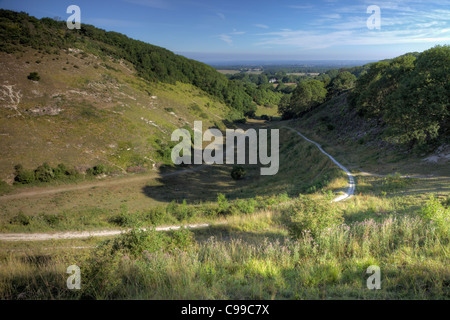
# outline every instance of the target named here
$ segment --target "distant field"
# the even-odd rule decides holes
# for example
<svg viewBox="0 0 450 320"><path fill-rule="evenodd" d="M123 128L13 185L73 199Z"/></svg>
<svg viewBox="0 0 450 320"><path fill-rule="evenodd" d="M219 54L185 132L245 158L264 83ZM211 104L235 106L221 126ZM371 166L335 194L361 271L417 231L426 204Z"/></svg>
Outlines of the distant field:
<svg viewBox="0 0 450 320"><path fill-rule="evenodd" d="M236 74L241 72L238 70L216 70L220 73L225 74Z"/></svg>
<svg viewBox="0 0 450 320"><path fill-rule="evenodd" d="M242 72L239 70L216 70L220 73L225 74L236 74ZM260 74L264 72L262 71L247 71L244 73L253 74Z"/></svg>
<svg viewBox="0 0 450 320"><path fill-rule="evenodd" d="M271 107L258 106L255 115L258 117L262 117L260 116L265 115L275 117L280 116L279 112L278 114L278 108L276 107L269 108Z"/></svg>
<svg viewBox="0 0 450 320"><path fill-rule="evenodd" d="M302 76L308 75L312 76L316 76L320 74L321 73L287 73L287 75Z"/></svg>
<svg viewBox="0 0 450 320"><path fill-rule="evenodd" d="M297 83L284 83L284 85L289 86L297 86ZM275 88L278 87L279 84L275 83L277 84L273 84L273 85Z"/></svg>

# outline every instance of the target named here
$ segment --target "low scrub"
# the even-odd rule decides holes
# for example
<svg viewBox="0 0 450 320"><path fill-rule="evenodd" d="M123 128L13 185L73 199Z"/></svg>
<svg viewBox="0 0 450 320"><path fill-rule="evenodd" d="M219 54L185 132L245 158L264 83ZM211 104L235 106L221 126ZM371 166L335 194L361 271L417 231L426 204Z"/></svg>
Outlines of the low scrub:
<svg viewBox="0 0 450 320"><path fill-rule="evenodd" d="M48 163L44 163L33 170L25 169L21 164L15 165L15 171L14 184L31 184L36 182L39 183L47 183L52 181L65 180L75 180L80 178L81 174L73 167L69 167L62 163L59 164L55 167L51 167ZM102 164L100 164L86 170L86 174L92 176L96 176L102 174L106 174L110 173L110 169L106 166Z"/></svg>
<svg viewBox="0 0 450 320"><path fill-rule="evenodd" d="M290 233L293 238L300 238L309 234L314 238L320 235L322 231L336 226L343 222L343 218L342 214L330 200L314 199L311 197L300 195L291 206L285 209L283 213L284 217L283 219Z"/></svg>
<svg viewBox="0 0 450 320"><path fill-rule="evenodd" d="M450 209L446 206L433 196L431 196L428 202L422 208L419 214L422 218L429 223L434 227L440 232L444 234L448 235L450 231Z"/></svg>

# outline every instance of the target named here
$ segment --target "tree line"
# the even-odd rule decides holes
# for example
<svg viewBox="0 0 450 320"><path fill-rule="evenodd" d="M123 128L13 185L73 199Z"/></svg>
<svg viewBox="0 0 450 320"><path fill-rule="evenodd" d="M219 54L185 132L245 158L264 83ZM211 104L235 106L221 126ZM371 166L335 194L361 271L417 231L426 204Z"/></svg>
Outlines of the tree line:
<svg viewBox="0 0 450 320"><path fill-rule="evenodd" d="M450 93L450 45L438 45L421 53L409 53L393 59L384 60L358 67L329 70L311 80L300 83L291 95L280 100L279 110L284 119L301 117L321 104L342 93L348 92L347 100L350 107L358 111L359 116L376 119L385 126L384 137L387 141L397 144L405 144L411 147L433 141L442 138L448 142L450 124L449 117Z"/></svg>
<svg viewBox="0 0 450 320"><path fill-rule="evenodd" d="M350 106L356 109L362 116L381 119L387 125L386 136L387 140L396 143L413 145L426 143L441 137L448 140L449 132L450 78L450 45L440 46L438 45L419 54L406 54L388 61L382 61L372 64L367 72L358 79L355 88L348 98Z"/></svg>

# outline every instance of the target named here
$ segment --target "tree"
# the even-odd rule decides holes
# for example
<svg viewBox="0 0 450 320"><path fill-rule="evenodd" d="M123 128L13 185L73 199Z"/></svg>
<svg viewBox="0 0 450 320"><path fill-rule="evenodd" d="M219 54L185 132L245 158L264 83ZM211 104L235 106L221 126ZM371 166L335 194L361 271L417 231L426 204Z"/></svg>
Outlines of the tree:
<svg viewBox="0 0 450 320"><path fill-rule="evenodd" d="M397 88L388 96L386 100L390 107L384 112L383 117L389 127L390 135L389 139L394 142L401 143L411 142L412 144L421 143L438 137L440 133L447 135L449 130L450 82L450 46L437 46L423 52L417 59L413 70L405 76L401 77Z"/></svg>
<svg viewBox="0 0 450 320"><path fill-rule="evenodd" d="M324 83L320 81L316 80L309 80L311 81L301 82L293 92L290 101L290 107L286 112L291 113L298 117L301 116L310 110L324 101L326 97L327 91L324 87Z"/></svg>
<svg viewBox="0 0 450 320"><path fill-rule="evenodd" d="M450 79L450 47L447 45L434 47L419 54L407 54L393 59L371 64L367 72L357 80L355 89L349 97L349 103L363 115L381 120L386 124L385 138L394 143L408 143L411 147L439 137L439 136L448 137L449 131Z"/></svg>
<svg viewBox="0 0 450 320"><path fill-rule="evenodd" d="M246 174L246 173L245 169L241 166L234 166L231 172L231 176L234 180L238 180L243 178Z"/></svg>
<svg viewBox="0 0 450 320"><path fill-rule="evenodd" d="M294 114L290 108L290 104L291 94L285 94L287 95L283 95L278 105L278 111L282 116L283 119L289 119L295 116L294 115Z"/></svg>
<svg viewBox="0 0 450 320"><path fill-rule="evenodd" d="M345 72L340 72L337 76L333 78L329 84L328 88L330 96L334 96L339 94L354 87L356 80L356 76L347 71L343 71Z"/></svg>

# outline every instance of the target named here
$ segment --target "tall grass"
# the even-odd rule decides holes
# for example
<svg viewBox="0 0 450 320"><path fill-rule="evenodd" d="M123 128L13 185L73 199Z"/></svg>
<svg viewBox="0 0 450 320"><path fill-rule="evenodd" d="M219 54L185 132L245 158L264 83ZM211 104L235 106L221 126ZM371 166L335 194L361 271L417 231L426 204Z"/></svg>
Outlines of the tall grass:
<svg viewBox="0 0 450 320"><path fill-rule="evenodd" d="M381 221L370 219L364 221L337 225L323 229L314 236L305 231L296 239L282 236L270 240L262 236L259 241L247 241L246 237L229 235L228 239L211 237L205 241L193 241L189 231L173 236L152 233L128 234L93 250L89 256L80 258L76 263L82 268L82 288L79 292L66 290L62 264L24 267L21 261L6 259L1 265L0 297L5 299L26 297L31 298L73 298L118 299L123 298L144 299L310 299L325 298L398 299L450 299L450 276L448 252L449 236L440 232L430 223L417 216L389 217ZM369 290L366 286L366 269L372 264L381 267L381 290ZM282 221L280 213L269 216L264 212L265 222L276 226ZM235 217L235 223L229 226L230 230L245 225L245 217ZM35 284L26 286L22 279L27 279L26 283Z"/></svg>

